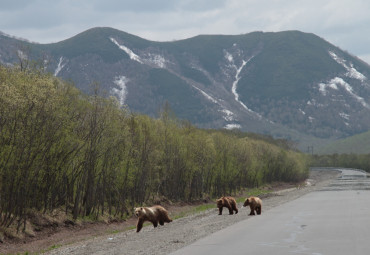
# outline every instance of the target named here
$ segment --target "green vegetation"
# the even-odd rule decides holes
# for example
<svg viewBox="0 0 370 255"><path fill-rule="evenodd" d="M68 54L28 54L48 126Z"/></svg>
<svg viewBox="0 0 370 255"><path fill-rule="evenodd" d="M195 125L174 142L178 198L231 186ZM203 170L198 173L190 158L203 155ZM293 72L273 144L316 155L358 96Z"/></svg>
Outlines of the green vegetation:
<svg viewBox="0 0 370 255"><path fill-rule="evenodd" d="M313 155L311 161L311 166L314 167L333 167L352 168L359 169L363 170L367 172L370 172L370 154L333 154L329 155Z"/></svg>
<svg viewBox="0 0 370 255"><path fill-rule="evenodd" d="M212 197L233 194L243 189L257 187L274 181L297 182L307 177L308 170L306 157L300 153L288 150L262 140L217 130L210 131L198 129L185 122L181 122L172 117L169 107L165 106L159 119L153 119L147 116L131 114L121 109L115 99L100 97L97 88L92 96L84 96L73 86L41 71L22 70L0 66L0 208L1 226L7 227L16 222L18 231L24 229L27 218L32 211L46 212L61 208L75 219L79 218L96 219L102 215L110 215L114 217L123 217L132 213L132 208L136 205L150 204L163 198L175 201L195 201L207 196Z"/></svg>
<svg viewBox="0 0 370 255"><path fill-rule="evenodd" d="M318 154L330 154L334 153L341 154L365 154L370 153L370 131L363 133L352 136L342 139L333 142L322 148L318 149Z"/></svg>
<svg viewBox="0 0 370 255"><path fill-rule="evenodd" d="M318 150L317 155L312 156L310 165L315 167L337 167L352 168L361 169L370 172L370 148L369 144L370 136L370 131L363 133L343 139L335 141L322 148Z"/></svg>
<svg viewBox="0 0 370 255"><path fill-rule="evenodd" d="M215 203L210 203L208 204L204 204L197 206L189 208L191 209L185 210L184 210L178 213L173 216L172 217L173 221L174 220L185 217L189 215L202 212L216 207Z"/></svg>
<svg viewBox="0 0 370 255"><path fill-rule="evenodd" d="M56 249L60 248L62 245L60 244L57 244L53 245L46 249L40 252L43 253L48 252L53 250ZM35 253L38 254L40 253Z"/></svg>

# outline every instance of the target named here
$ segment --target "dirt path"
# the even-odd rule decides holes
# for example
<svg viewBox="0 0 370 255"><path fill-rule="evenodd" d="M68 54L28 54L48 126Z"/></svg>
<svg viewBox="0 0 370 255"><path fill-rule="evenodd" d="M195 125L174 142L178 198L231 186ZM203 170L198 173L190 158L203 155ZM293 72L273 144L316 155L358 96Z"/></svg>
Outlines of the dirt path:
<svg viewBox="0 0 370 255"><path fill-rule="evenodd" d="M104 224L94 224L89 227L74 227L70 229L63 229L57 233L40 239L22 244L0 244L0 254L6 254L23 253L27 252L32 253L43 251L47 254L123 254L127 255L132 254L167 254L221 229L248 218L249 209L245 208L240 209L238 215L230 215L226 214L219 216L216 208L175 220L171 224L166 224L155 229L150 225L142 229L140 233L136 233L135 229L119 232L128 227L135 225L137 219L131 219L124 223ZM311 171L309 182L312 184L300 189L294 188L286 189L272 193L263 197L263 211L268 210L283 203L288 202L323 186L338 175L338 172L326 171ZM168 208L172 214L174 210L185 210L189 208L180 207L175 208ZM49 248L55 246L51 251L45 251ZM243 207L239 203L238 208Z"/></svg>

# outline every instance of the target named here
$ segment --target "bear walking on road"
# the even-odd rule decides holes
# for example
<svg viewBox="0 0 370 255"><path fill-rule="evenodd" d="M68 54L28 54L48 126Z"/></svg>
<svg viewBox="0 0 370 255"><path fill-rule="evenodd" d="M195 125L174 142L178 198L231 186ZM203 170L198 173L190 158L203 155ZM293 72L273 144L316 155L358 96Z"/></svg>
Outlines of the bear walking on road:
<svg viewBox="0 0 370 255"><path fill-rule="evenodd" d="M243 205L243 207L249 206L250 208L250 214L248 215L255 215L255 210L257 213L257 215L260 215L262 211L262 200L260 198L252 196L246 199Z"/></svg>
<svg viewBox="0 0 370 255"><path fill-rule="evenodd" d="M161 206L157 205L156 205L152 207L142 207L136 208L134 209L135 213L135 214L138 218L137 227L137 231L135 232L139 232L142 228L145 221L149 221L154 225L152 226L157 227L159 222L160 225L164 225L165 221L167 223L173 222L171 218L169 218L167 210Z"/></svg>
<svg viewBox="0 0 370 255"><path fill-rule="evenodd" d="M231 216L234 212L234 210L236 215L238 213L238 209L237 208L235 199L232 197L222 197L215 202L217 202L217 206L219 209L219 215L223 215L222 214L223 207L227 207L229 209L229 213Z"/></svg>

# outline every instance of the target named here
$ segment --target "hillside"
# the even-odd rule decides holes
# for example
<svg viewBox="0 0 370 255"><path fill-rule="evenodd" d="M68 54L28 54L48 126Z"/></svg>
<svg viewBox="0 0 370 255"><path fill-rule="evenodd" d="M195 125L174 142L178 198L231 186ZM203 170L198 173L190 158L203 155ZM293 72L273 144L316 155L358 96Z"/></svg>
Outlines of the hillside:
<svg viewBox="0 0 370 255"><path fill-rule="evenodd" d="M93 28L61 42L50 44L35 44L0 35L0 62L7 65L19 62L19 55L26 55L30 59L43 60L44 68L55 75L71 81L85 93L91 93L91 84L97 82L106 95L116 97L122 106L126 106L132 111L157 117L159 109L167 102L178 118L185 119L202 128L235 128L247 131L271 135L277 138L285 138L296 142L298 147L303 150L308 146L319 147L331 141L370 130L370 67L364 62L315 35L298 31L287 31L275 33L256 32L239 35L201 35L184 40L168 42L154 42L111 28Z"/></svg>
<svg viewBox="0 0 370 255"><path fill-rule="evenodd" d="M367 132L359 134L332 142L317 151L318 154L331 154L335 153L340 154L369 154L370 152L370 131Z"/></svg>

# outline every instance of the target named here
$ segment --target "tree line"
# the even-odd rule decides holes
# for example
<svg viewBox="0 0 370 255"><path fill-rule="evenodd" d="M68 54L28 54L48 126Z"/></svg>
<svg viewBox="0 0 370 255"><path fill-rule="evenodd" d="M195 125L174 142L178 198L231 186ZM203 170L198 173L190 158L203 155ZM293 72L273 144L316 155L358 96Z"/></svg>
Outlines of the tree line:
<svg viewBox="0 0 370 255"><path fill-rule="evenodd" d="M370 154L343 154L333 153L335 154L321 155L314 155L311 157L311 161L310 165L314 167L336 167L351 168L360 169L366 171L366 172L370 172Z"/></svg>
<svg viewBox="0 0 370 255"><path fill-rule="evenodd" d="M163 107L158 118L153 118L143 115L131 113L126 109L121 109L116 99L111 97L101 97L97 88L90 96L82 94L71 84L38 70L23 69L0 66L0 225L6 227L17 221L20 229L32 210L44 212L62 208L75 219L82 216L97 217L108 214L119 218L129 214L134 206L164 199L175 201L193 201L208 196L213 197L234 193L243 189L277 181L294 182L301 181L308 176L307 158L302 154L250 136L230 133L219 130L204 130L196 128L186 121L176 120L167 104Z"/></svg>

